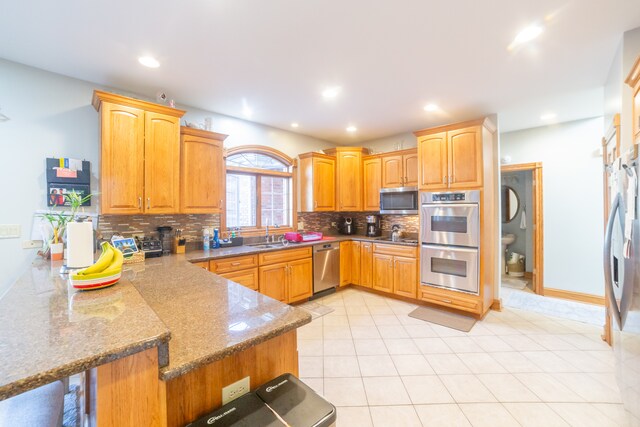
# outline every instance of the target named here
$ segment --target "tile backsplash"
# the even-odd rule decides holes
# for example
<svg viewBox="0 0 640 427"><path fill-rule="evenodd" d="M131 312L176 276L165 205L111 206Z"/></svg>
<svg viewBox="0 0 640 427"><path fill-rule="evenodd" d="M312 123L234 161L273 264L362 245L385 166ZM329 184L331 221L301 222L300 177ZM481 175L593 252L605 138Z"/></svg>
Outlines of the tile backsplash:
<svg viewBox="0 0 640 427"><path fill-rule="evenodd" d="M364 234L366 226L366 216L378 213L375 212L319 212L315 213L298 213L298 222L304 221L305 230L310 231L321 231L325 233L337 234L337 230L330 227L332 222L339 224L344 217L351 217L355 221L357 234ZM419 215L381 215L381 225L383 233L390 233L393 225L396 224L400 225L402 232L410 234L417 234L419 231Z"/></svg>
<svg viewBox="0 0 640 427"><path fill-rule="evenodd" d="M193 241L201 239L203 227L207 226L211 228L220 227L220 214L172 214L168 215L100 215L99 219L98 230L104 239L110 239L113 234L119 234L126 237L133 236L157 236L157 227L164 226L171 226L174 230L178 228L183 229L183 235L189 241Z"/></svg>

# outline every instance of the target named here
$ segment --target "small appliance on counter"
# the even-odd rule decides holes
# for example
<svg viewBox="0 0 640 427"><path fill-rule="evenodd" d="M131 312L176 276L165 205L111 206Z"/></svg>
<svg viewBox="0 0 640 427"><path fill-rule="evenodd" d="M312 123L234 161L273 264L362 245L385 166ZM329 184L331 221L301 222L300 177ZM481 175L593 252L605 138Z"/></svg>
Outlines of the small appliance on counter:
<svg viewBox="0 0 640 427"><path fill-rule="evenodd" d="M355 224L352 217L346 217L341 219L341 221L338 226L338 231L342 234L347 235L351 235L355 234L356 229Z"/></svg>
<svg viewBox="0 0 640 427"><path fill-rule="evenodd" d="M366 217L366 237L376 237L381 236L381 221L379 215L370 215Z"/></svg>
<svg viewBox="0 0 640 427"><path fill-rule="evenodd" d="M173 240L171 235L172 227L170 226L161 226L156 228L159 234L159 240L161 241L161 245L163 253L163 255L169 255L172 251Z"/></svg>
<svg viewBox="0 0 640 427"><path fill-rule="evenodd" d="M295 243L315 241L322 240L324 234L320 232L286 232L284 235L284 239L290 242Z"/></svg>
<svg viewBox="0 0 640 427"><path fill-rule="evenodd" d="M156 238L147 237L143 237L142 240L136 238L137 242L137 246L141 249L145 256L145 258L159 257L163 255L162 243L160 239Z"/></svg>

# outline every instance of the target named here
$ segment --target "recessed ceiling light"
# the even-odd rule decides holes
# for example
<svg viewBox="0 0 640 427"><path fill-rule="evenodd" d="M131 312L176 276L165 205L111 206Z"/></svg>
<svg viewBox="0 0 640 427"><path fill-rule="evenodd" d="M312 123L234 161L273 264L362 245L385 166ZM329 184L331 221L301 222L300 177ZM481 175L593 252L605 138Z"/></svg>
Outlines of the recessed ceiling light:
<svg viewBox="0 0 640 427"><path fill-rule="evenodd" d="M555 113L545 113L540 116L540 119L544 121L548 121L553 120L557 118L557 114Z"/></svg>
<svg viewBox="0 0 640 427"><path fill-rule="evenodd" d="M139 63L147 67L152 68L158 68L160 65L159 61L154 58L150 56L143 56L138 58Z"/></svg>
<svg viewBox="0 0 640 427"><path fill-rule="evenodd" d="M519 32L516 36L512 42L508 47L509 50L513 49L521 45L533 40L539 36L540 36L544 29L541 25L533 24L527 27L526 27Z"/></svg>
<svg viewBox="0 0 640 427"><path fill-rule="evenodd" d="M429 104L427 104L424 108L425 111L430 112L434 112L438 110L439 110L439 108L437 104L431 103Z"/></svg>
<svg viewBox="0 0 640 427"><path fill-rule="evenodd" d="M291 123L291 127L294 128L298 128L299 126L300 125L296 122L292 122L294 123Z"/></svg>
<svg viewBox="0 0 640 427"><path fill-rule="evenodd" d="M329 99L335 98L341 91L341 87L336 86L334 87L329 87L324 90L323 89L322 95L324 98Z"/></svg>
<svg viewBox="0 0 640 427"><path fill-rule="evenodd" d="M346 129L347 132L353 133L357 131L357 127L356 127L352 125L350 127L349 125Z"/></svg>

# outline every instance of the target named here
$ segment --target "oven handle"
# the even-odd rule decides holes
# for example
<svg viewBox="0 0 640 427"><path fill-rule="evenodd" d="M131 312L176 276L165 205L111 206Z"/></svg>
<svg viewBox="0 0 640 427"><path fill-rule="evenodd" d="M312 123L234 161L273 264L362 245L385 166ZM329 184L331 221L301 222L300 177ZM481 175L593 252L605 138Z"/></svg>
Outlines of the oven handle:
<svg viewBox="0 0 640 427"><path fill-rule="evenodd" d="M424 249L436 250L456 252L473 253L478 253L480 248L474 247L465 247L445 245L437 245L422 243L421 247Z"/></svg>
<svg viewBox="0 0 640 427"><path fill-rule="evenodd" d="M427 203L422 205L423 208L449 208L453 207L470 208L478 208L480 204L476 203Z"/></svg>

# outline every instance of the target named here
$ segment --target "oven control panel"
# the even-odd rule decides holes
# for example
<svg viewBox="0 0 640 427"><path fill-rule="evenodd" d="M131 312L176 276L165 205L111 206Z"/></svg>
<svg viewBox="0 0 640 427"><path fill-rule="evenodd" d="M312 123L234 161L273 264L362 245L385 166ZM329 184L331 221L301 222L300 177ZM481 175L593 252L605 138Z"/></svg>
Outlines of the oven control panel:
<svg viewBox="0 0 640 427"><path fill-rule="evenodd" d="M447 202L466 201L466 193L432 193L432 202Z"/></svg>

